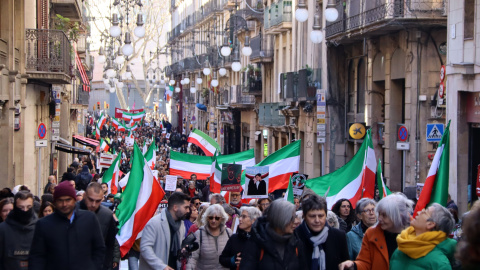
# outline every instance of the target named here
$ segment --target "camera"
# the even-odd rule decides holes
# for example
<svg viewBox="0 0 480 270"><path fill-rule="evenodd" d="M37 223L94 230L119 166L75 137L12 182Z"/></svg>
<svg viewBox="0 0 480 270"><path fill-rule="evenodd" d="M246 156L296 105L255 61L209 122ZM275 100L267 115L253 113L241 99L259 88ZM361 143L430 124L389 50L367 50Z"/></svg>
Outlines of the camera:
<svg viewBox="0 0 480 270"><path fill-rule="evenodd" d="M182 241L181 248L178 252L178 260L180 261L188 259L191 256L192 252L196 251L199 247L199 245L196 241L196 236L192 233L191 233Z"/></svg>

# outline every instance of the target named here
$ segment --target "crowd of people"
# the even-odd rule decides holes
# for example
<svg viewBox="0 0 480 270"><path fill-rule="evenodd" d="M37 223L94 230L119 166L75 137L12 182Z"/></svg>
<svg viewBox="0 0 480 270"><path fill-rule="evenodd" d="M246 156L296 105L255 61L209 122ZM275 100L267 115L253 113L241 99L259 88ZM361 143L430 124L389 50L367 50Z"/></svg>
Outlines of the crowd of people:
<svg viewBox="0 0 480 270"><path fill-rule="evenodd" d="M193 173L188 180L178 176L176 191L166 193L162 206L148 222L126 256L121 257L119 244L116 240L118 221L115 215L116 205L120 202L114 194L108 194L108 186L102 182L102 171L96 167L98 154L92 151L92 155L79 156L62 175L59 184L55 175L50 175L42 197L34 196L26 185L0 190L0 269L118 269L122 260L132 269L206 269L313 269L480 269L480 202L476 202L469 211L459 218L458 209L450 198L447 208L436 203L413 215L414 203L401 193L395 193L380 199L361 198L353 205L349 199L339 199L329 211L326 199L305 188L301 196L295 197L293 203L273 196L258 199L244 200L241 192L229 192L227 196L210 192L210 179L199 179ZM155 143L157 147L155 169L162 185L169 174L169 156L171 151L186 151L192 154L201 154L201 149L189 147L184 135L165 130L168 123L143 125L134 134L138 145ZM130 171L132 150L125 142L126 133L114 131L108 124L102 128L103 138L107 139L112 153L122 153L121 170L124 176Z"/></svg>

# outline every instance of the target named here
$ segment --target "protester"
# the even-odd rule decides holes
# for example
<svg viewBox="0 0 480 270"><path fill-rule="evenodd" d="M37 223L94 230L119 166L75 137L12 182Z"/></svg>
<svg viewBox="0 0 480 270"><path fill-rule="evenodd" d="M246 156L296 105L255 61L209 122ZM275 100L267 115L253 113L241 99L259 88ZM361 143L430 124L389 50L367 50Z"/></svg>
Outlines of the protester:
<svg viewBox="0 0 480 270"><path fill-rule="evenodd" d="M330 227L334 228L339 229L339 225L338 218L335 213L331 212L333 211L328 211L327 214L327 222Z"/></svg>
<svg viewBox="0 0 480 270"><path fill-rule="evenodd" d="M184 221L185 231L185 238L188 234L188 232L190 228L194 223L198 217L199 213L197 208L194 206L190 205L190 211L188 212Z"/></svg>
<svg viewBox="0 0 480 270"><path fill-rule="evenodd" d="M390 261L390 269L429 269L433 270L444 269L451 269L451 263L456 247L457 241L447 238L454 226L454 220L450 212L444 207L437 203L433 203L431 206L417 213L417 217L410 222L411 226L401 232L397 238L398 248L393 254Z"/></svg>
<svg viewBox="0 0 480 270"><path fill-rule="evenodd" d="M193 181L189 181L187 192L187 196L188 195L191 197L201 197L202 195L201 191L197 188L196 189L195 182Z"/></svg>
<svg viewBox="0 0 480 270"><path fill-rule="evenodd" d="M272 202L270 198L260 198L257 203L257 205L259 209L262 213L264 213L266 209L270 206L271 202Z"/></svg>
<svg viewBox="0 0 480 270"><path fill-rule="evenodd" d="M377 218L375 212L376 201L372 199L366 198L362 198L357 202L355 211L358 219L360 222L353 227L351 231L347 233L347 239L348 251L350 260L355 260L360 250L362 244L362 240L366 230L377 222Z"/></svg>
<svg viewBox="0 0 480 270"><path fill-rule="evenodd" d="M295 231L296 237L300 240L299 245L299 255L302 261L307 265L306 269L335 269L340 263L348 258L348 253L345 233L337 229L330 227L326 224L327 211L327 203L325 199L317 195L313 195L302 202L302 208L304 221Z"/></svg>
<svg viewBox="0 0 480 270"><path fill-rule="evenodd" d="M76 195L75 189L69 182L64 181L55 188L54 196L55 212L52 214L37 221L29 257L29 269L33 270L40 269L102 269L103 260L105 255L105 247L100 226L97 219L92 212L76 209L75 199Z"/></svg>
<svg viewBox="0 0 480 270"><path fill-rule="evenodd" d="M480 208L476 208L471 210L470 212L465 218L463 222L463 239L459 242L457 250L456 256L461 262L462 268L466 270L475 269L480 269Z"/></svg>
<svg viewBox="0 0 480 270"><path fill-rule="evenodd" d="M226 201L224 197L222 195L218 194L212 194L210 198L210 203L211 205L216 204L221 204L226 203Z"/></svg>
<svg viewBox="0 0 480 270"><path fill-rule="evenodd" d="M202 204L199 208L199 213L197 218L193 224L191 226L187 232L187 236L188 235L195 232L201 227L204 225L203 220L203 218L202 218L205 212L209 205L207 204Z"/></svg>
<svg viewBox="0 0 480 270"><path fill-rule="evenodd" d="M0 223L4 222L6 219L9 213L13 210L14 206L13 207L14 202L13 197L7 197L9 198L5 198L0 201L0 211L1 209L0 216Z"/></svg>
<svg viewBox="0 0 480 270"><path fill-rule="evenodd" d="M86 210L93 212L96 216L100 225L106 249L105 252L105 257L103 265L103 269L107 270L114 268L118 265L120 259L118 255L114 258L114 254L119 254L119 247L115 238L117 231L116 227L117 223L113 217L112 211L106 207L101 205L103 198L103 191L101 185L96 182L91 182L86 189L83 200L77 203L79 208L79 209Z"/></svg>
<svg viewBox="0 0 480 270"><path fill-rule="evenodd" d="M50 175L49 177L48 175L47 181L48 181L46 185L45 184L44 193L50 193L50 185L53 184L57 184L56 177L55 175Z"/></svg>
<svg viewBox="0 0 480 270"><path fill-rule="evenodd" d="M190 198L185 194L178 192L174 192L168 200L168 208L163 210L160 215L155 216L149 220L142 232L142 240L140 244L140 262L139 269L178 269L181 265L178 260L178 253L180 249L180 245L185 235L185 227L183 221L189 210L190 204Z"/></svg>
<svg viewBox="0 0 480 270"><path fill-rule="evenodd" d="M211 193L210 188L210 177L207 177L206 182L205 180L206 184L204 188L203 186L202 193L201 201L206 202L207 202L209 197Z"/></svg>
<svg viewBox="0 0 480 270"><path fill-rule="evenodd" d="M350 201L346 199L340 199L333 205L332 210L339 218L340 229L347 233L351 230L352 226L356 225L356 219L354 211L352 205ZM341 222L344 221L345 223Z"/></svg>
<svg viewBox="0 0 480 270"><path fill-rule="evenodd" d="M306 267L300 259L298 246L299 242L293 234L294 232L293 225L295 218L295 205L287 201L281 199L273 202L266 210L263 217L258 218L252 229L252 237L248 240L242 253L240 267L241 270L270 269L306 269Z"/></svg>
<svg viewBox="0 0 480 270"><path fill-rule="evenodd" d="M391 256L397 247L396 237L403 229L409 226L412 211L413 201L407 199L405 195L401 194L391 194L378 202L376 209L378 220L377 224L367 229L362 241L362 247L355 261L348 260L339 265L339 270L348 269L356 269L360 270L375 269L388 269Z"/></svg>
<svg viewBox="0 0 480 270"><path fill-rule="evenodd" d="M42 202L39 213L39 216L37 217L41 218L45 217L53 213L54 211L54 206L51 202L47 201L46 202Z"/></svg>
<svg viewBox="0 0 480 270"><path fill-rule="evenodd" d="M219 258L219 261L222 266L235 270L239 267L241 260L242 252L248 239L251 237L251 230L252 226L257 219L262 215L261 211L255 207L244 206L240 210L241 214L239 217L239 223L237 233L231 236L221 254Z"/></svg>
<svg viewBox="0 0 480 270"><path fill-rule="evenodd" d="M76 189L79 190L85 190L88 184L89 184L93 177L91 173L89 171L89 167L86 165L85 164L82 168L82 170L75 178Z"/></svg>
<svg viewBox="0 0 480 270"><path fill-rule="evenodd" d="M229 204L233 207L237 209L239 209L243 206L247 206L243 204L241 200L242 198L241 192L230 192L230 202Z"/></svg>
<svg viewBox="0 0 480 270"><path fill-rule="evenodd" d="M14 197L14 206L12 211L8 214L8 218L4 222L0 224L0 269L28 269L28 256L34 233L35 225L37 221L37 217L33 210L33 197L32 193L25 191L18 191Z"/></svg>

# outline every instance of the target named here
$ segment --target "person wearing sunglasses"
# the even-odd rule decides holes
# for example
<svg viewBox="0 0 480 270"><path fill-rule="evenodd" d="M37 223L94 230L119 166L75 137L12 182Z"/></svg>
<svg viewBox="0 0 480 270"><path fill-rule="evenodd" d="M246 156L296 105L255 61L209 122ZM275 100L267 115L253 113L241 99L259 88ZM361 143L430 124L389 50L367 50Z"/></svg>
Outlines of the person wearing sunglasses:
<svg viewBox="0 0 480 270"><path fill-rule="evenodd" d="M351 231L347 233L347 241L349 256L351 260L355 260L361 248L362 240L366 230L377 222L377 218L375 212L375 208L376 204L375 200L368 198L362 198L357 202L355 212L356 210L357 219L361 221L357 225L353 226Z"/></svg>
<svg viewBox="0 0 480 270"><path fill-rule="evenodd" d="M219 262L219 257L224 249L226 244L232 233L232 232L225 224L229 217L222 206L218 204L213 204L208 207L202 217L204 226L200 227L195 233L195 236L199 244L199 249L193 252L191 257L188 261L186 269L189 270L203 270L224 269L222 265Z"/></svg>
<svg viewBox="0 0 480 270"><path fill-rule="evenodd" d="M232 270L236 270L240 263L241 262L242 252L248 239L251 237L251 230L252 226L258 217L259 218L262 214L258 208L249 206L245 206L240 208L239 224L237 229L237 233L233 235L228 241L219 259L220 263L225 267L229 268Z"/></svg>

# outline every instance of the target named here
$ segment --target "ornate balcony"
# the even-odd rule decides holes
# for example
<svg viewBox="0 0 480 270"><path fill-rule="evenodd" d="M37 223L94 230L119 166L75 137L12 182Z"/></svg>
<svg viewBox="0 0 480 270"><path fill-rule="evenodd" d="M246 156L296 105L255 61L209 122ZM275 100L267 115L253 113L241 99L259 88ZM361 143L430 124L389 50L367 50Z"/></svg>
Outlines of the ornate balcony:
<svg viewBox="0 0 480 270"><path fill-rule="evenodd" d="M278 2L272 3L269 7L265 9L264 22L264 28L267 34L276 34L287 31L292 29L292 1L284 0L279 0Z"/></svg>
<svg viewBox="0 0 480 270"><path fill-rule="evenodd" d="M270 38L267 36L260 35L253 37L250 42L250 45L252 49L252 53L250 57L250 61L253 63L259 63L272 62L273 60L273 54L272 41L268 39Z"/></svg>
<svg viewBox="0 0 480 270"><path fill-rule="evenodd" d="M345 9L342 1L337 1L337 10L339 10L339 18L334 23L327 23L326 30L326 39L336 39L337 41L346 38L353 40L358 36L377 34L379 35L385 32L404 28L405 26L422 24L426 26L431 25L446 25L447 20L446 15L446 0L385 0L380 3L373 1L348 0Z"/></svg>
<svg viewBox="0 0 480 270"><path fill-rule="evenodd" d="M71 61L72 57L71 55L72 49L69 40L63 31L57 30L35 29L27 29L25 38L26 42L26 65L27 73L30 75L29 80L37 80L52 84L68 84L71 82L72 66Z"/></svg>
<svg viewBox="0 0 480 270"><path fill-rule="evenodd" d="M255 96L251 95L244 94L242 91L242 86L240 85L236 85L231 87L230 91L230 100L229 105L233 107L246 107L251 106L255 104Z"/></svg>

